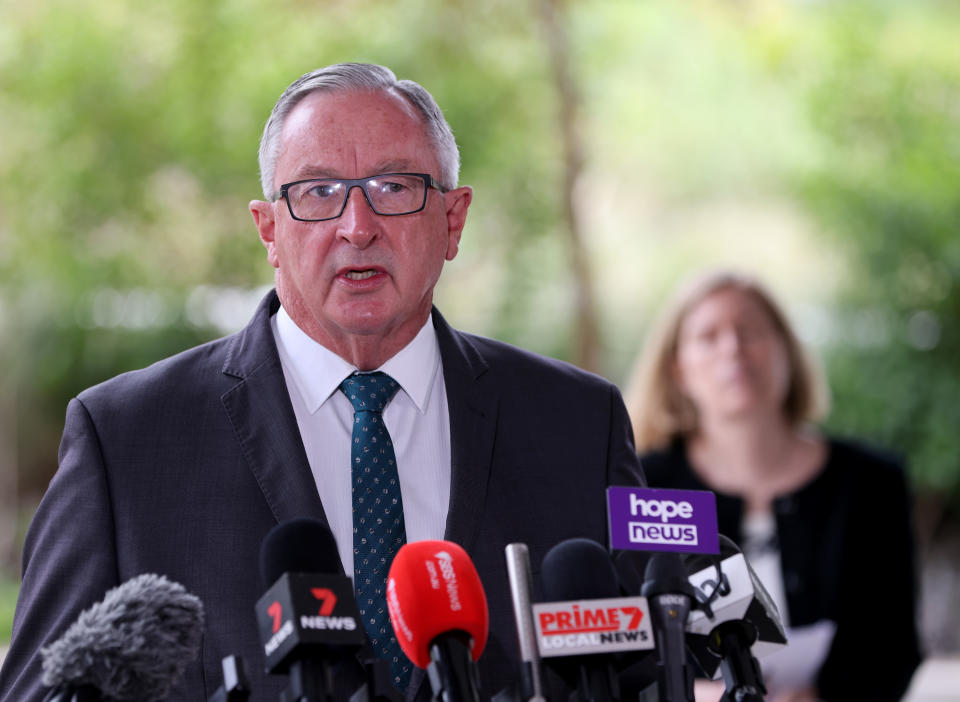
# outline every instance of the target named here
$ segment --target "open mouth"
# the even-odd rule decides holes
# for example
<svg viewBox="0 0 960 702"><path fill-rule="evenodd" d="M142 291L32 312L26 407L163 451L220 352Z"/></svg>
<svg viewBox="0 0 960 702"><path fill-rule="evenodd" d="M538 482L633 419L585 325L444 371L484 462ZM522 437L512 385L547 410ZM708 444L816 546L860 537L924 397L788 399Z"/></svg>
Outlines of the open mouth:
<svg viewBox="0 0 960 702"><path fill-rule="evenodd" d="M365 269L361 270L349 270L344 274L349 280L360 281L368 279L376 275L379 271L372 269Z"/></svg>

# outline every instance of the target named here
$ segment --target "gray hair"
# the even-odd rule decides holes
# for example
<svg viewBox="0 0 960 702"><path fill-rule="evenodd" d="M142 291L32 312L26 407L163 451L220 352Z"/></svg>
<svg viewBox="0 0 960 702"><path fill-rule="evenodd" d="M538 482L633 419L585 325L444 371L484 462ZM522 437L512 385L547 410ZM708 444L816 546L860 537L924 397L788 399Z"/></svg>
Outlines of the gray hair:
<svg viewBox="0 0 960 702"><path fill-rule="evenodd" d="M438 181L446 190L457 187L460 161L458 148L452 131L432 95L416 82L409 80L398 80L391 70L380 65L356 63L340 63L320 68L303 75L291 84L278 99L265 126L259 148L259 163L261 183L265 198L271 200L274 193L275 170L280 148L280 138L284 122L296 105L309 94L320 91L327 92L357 90L397 92L423 115L428 136L435 146L440 171Z"/></svg>

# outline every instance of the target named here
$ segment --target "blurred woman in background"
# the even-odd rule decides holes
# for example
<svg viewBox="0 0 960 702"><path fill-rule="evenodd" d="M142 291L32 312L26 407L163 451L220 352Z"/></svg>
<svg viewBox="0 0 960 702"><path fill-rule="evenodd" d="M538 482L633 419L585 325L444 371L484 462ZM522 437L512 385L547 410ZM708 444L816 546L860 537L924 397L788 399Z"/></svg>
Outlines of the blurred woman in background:
<svg viewBox="0 0 960 702"><path fill-rule="evenodd" d="M758 281L734 272L718 271L699 276L681 289L653 331L638 362L626 396L645 473L650 487L711 490L717 495L719 531L737 542L778 606L788 634L789 646L760 661L772 700L896 700L902 697L921 658L915 619L915 571L909 495L902 465L895 457L851 441L825 436L812 423L826 415L827 395L823 381L805 353L779 305ZM722 685L698 683L698 699L718 698Z"/></svg>

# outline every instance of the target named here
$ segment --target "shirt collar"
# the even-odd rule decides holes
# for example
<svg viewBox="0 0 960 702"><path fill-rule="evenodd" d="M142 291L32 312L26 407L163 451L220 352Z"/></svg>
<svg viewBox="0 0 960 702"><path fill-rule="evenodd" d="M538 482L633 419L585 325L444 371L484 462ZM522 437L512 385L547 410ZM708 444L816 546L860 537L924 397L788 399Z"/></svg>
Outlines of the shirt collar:
<svg viewBox="0 0 960 702"><path fill-rule="evenodd" d="M289 368L292 378L303 398L308 411L313 414L336 392L342 380L359 369L318 343L300 329L281 306L275 317L274 333L281 356ZM421 413L426 412L431 389L440 365L439 346L430 313L424 325L411 342L377 369L391 376L413 401Z"/></svg>

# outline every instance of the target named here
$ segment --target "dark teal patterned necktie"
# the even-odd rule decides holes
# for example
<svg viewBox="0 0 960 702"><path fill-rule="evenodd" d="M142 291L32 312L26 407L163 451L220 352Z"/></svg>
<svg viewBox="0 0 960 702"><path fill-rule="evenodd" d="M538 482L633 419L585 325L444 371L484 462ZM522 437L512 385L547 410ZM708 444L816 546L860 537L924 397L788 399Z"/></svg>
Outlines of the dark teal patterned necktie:
<svg viewBox="0 0 960 702"><path fill-rule="evenodd" d="M360 614L377 657L389 662L394 686L405 692L413 666L400 648L389 619L385 597L388 572L394 556L406 540L400 485L393 443L383 422L382 411L399 388L399 384L385 373L354 373L338 386L355 408L351 447L353 520L354 585Z"/></svg>

